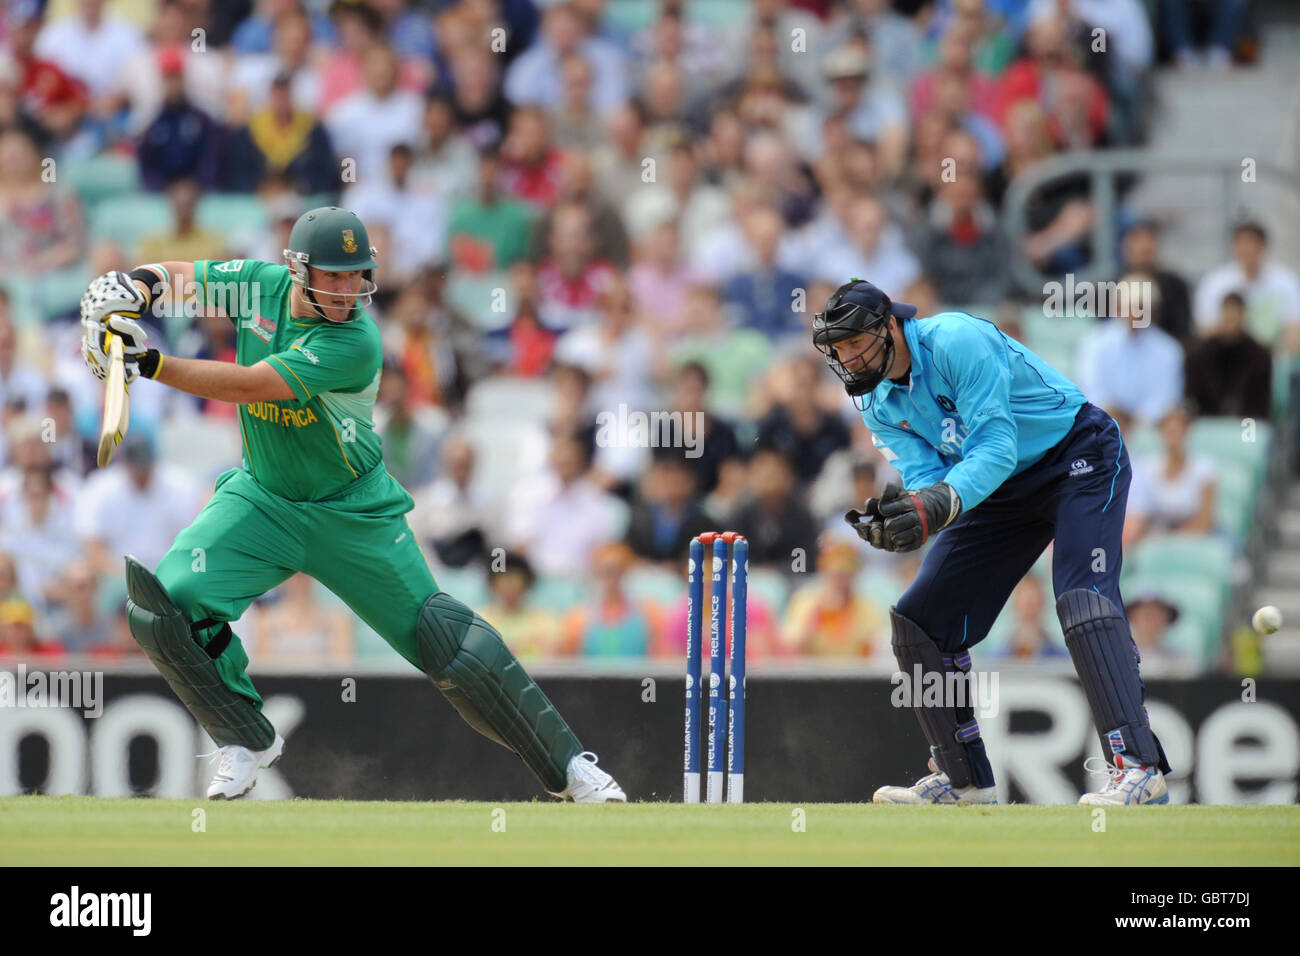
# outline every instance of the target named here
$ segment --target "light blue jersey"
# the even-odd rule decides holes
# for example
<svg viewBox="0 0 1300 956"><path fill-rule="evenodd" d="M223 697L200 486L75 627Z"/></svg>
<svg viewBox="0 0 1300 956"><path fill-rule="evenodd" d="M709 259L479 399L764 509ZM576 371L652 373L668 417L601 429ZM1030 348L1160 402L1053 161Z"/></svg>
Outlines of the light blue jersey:
<svg viewBox="0 0 1300 956"><path fill-rule="evenodd" d="M944 312L928 318L900 321L912 360L909 381L901 386L885 378L871 393L863 417L877 448L902 474L906 487L915 490L944 480L958 492L964 512L975 508L1007 479L1027 469L1067 435L1085 398L1080 389L1023 345L999 331L991 322L960 312Z"/></svg>

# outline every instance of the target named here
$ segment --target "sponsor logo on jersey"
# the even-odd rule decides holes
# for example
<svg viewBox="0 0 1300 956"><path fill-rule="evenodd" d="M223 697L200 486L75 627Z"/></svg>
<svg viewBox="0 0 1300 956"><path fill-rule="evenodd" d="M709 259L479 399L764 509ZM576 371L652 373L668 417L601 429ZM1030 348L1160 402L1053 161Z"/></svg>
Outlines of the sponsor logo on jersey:
<svg viewBox="0 0 1300 956"><path fill-rule="evenodd" d="M245 319L242 326L249 330L260 339L269 344L274 336L277 326L277 320L258 315L254 318Z"/></svg>
<svg viewBox="0 0 1300 956"><path fill-rule="evenodd" d="M291 348L298 350L314 365L319 364L319 359L312 351L301 345L301 339L294 342Z"/></svg>
<svg viewBox="0 0 1300 956"><path fill-rule="evenodd" d="M1094 470L1094 466L1088 464L1085 459L1077 459L1071 463L1069 474L1072 477L1090 473Z"/></svg>
<svg viewBox="0 0 1300 956"><path fill-rule="evenodd" d="M349 254L354 253L358 250L352 229L344 229L342 232L343 238L342 245L343 251Z"/></svg>
<svg viewBox="0 0 1300 956"><path fill-rule="evenodd" d="M949 397L941 394L935 399L942 409L950 413L956 410L955 402Z"/></svg>
<svg viewBox="0 0 1300 956"><path fill-rule="evenodd" d="M907 430L911 430L910 422L907 420L902 420L898 423L901 428Z"/></svg>

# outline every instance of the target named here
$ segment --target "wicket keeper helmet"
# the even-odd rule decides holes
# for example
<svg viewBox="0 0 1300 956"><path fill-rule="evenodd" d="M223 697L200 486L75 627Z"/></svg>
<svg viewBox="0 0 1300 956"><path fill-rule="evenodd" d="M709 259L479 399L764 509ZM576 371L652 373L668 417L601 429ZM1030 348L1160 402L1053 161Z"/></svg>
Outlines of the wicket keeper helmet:
<svg viewBox="0 0 1300 956"><path fill-rule="evenodd" d="M813 323L813 338L815 346L822 352L828 364L843 382L847 393L855 398L873 391L883 378L893 361L894 342L888 331L888 319L890 314L902 320L916 315L916 307L900 303L893 303L885 293L870 282L855 278L837 289L828 300L823 311L816 314ZM839 357L833 347L835 343L864 334L870 337L863 349L853 356ZM878 350L877 360L869 365L858 361L874 350Z"/></svg>
<svg viewBox="0 0 1300 956"><path fill-rule="evenodd" d="M373 278L377 249L369 243L367 229L352 211L332 206L313 209L301 215L291 230L289 245L283 253L291 273L293 283L301 287L305 298L323 316L314 295L326 291L309 287L309 266L329 272L363 271L363 290L357 294L356 306L367 306L378 287Z"/></svg>

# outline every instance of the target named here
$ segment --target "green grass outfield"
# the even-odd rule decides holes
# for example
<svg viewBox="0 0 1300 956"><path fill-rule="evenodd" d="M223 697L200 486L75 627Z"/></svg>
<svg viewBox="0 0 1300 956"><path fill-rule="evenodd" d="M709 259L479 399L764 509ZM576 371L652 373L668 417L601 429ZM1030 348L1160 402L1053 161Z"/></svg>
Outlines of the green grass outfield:
<svg viewBox="0 0 1300 956"><path fill-rule="evenodd" d="M0 798L0 865L131 865L320 864L324 865L549 864L784 864L931 865L957 852L970 864L1053 865L1300 865L1300 807L1226 807L1192 806L1108 809L1103 832L1095 832L1091 807L879 807L868 804L760 804L709 806L656 803L579 806L554 803L386 802L315 801L210 803L206 801L28 796ZM194 832L194 809L205 810L206 832ZM802 810L803 833L795 831Z"/></svg>

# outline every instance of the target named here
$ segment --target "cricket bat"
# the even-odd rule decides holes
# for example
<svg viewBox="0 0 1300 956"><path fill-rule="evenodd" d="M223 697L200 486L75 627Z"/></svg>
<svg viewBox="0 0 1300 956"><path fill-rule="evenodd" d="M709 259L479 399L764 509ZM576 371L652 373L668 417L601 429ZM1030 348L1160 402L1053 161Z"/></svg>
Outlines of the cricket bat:
<svg viewBox="0 0 1300 956"><path fill-rule="evenodd" d="M125 378L123 345L120 337L109 331L106 335L106 349L110 362L107 376L103 420L99 442L97 458L98 466L102 468L108 465L126 433L129 425L129 408L128 389Z"/></svg>

